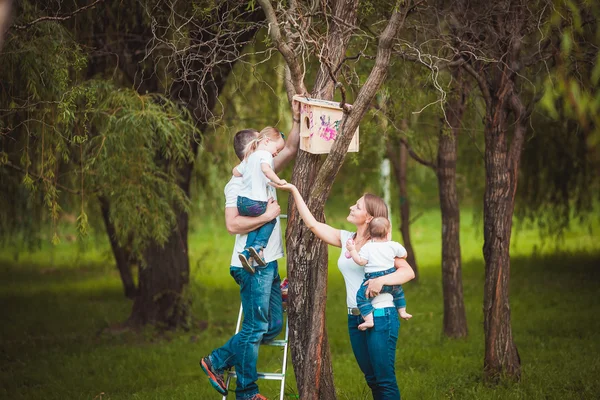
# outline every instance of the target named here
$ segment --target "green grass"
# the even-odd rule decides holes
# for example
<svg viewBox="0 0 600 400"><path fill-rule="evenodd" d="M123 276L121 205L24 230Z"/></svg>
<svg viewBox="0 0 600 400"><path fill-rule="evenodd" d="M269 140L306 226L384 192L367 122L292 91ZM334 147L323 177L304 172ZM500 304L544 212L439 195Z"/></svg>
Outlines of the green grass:
<svg viewBox="0 0 600 400"><path fill-rule="evenodd" d="M128 333L117 335L104 333L104 328L126 319L132 304L124 298L108 247L104 241L83 254L72 242L22 255L17 262L9 252L0 257L0 373L0 399L218 399L218 395L209 385L197 364L199 358L226 341L233 331L239 305L238 289L227 272L233 240L220 226L193 231L190 242L193 283L190 288L196 323L191 331L159 335L151 331L138 335ZM481 381L484 345L482 306L484 267L481 254L482 240L471 222L469 213L463 213L462 243L464 288L469 330L468 339L452 341L441 336L442 314L439 213L433 211L424 214L413 226L414 244L421 275L421 283L405 285L409 311L415 316L411 321L402 324L397 349L397 375L404 399L590 399L600 397L600 342L595 338L600 329L600 248L592 232L580 228L569 232L561 239L541 241L536 231L516 227L512 247L511 300L513 333L522 360L523 382L487 386ZM352 354L346 330L345 289L335 263L340 250L331 248L327 314L335 383L340 399L369 399L370 395ZM280 349L261 348L259 370L279 369ZM277 398L279 383L260 381L261 391L270 398ZM289 363L287 393L296 394L293 369Z"/></svg>

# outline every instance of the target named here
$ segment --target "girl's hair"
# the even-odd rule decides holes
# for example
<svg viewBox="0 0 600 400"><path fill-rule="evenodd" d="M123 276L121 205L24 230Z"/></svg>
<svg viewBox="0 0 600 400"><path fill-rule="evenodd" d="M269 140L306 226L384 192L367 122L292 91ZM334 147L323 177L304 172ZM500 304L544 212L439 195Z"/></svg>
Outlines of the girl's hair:
<svg viewBox="0 0 600 400"><path fill-rule="evenodd" d="M244 152L244 158L246 158L254 152L257 148L259 144L263 139L268 138L273 140L277 140L282 138L281 134L279 130L271 126L267 126L261 130L258 134L255 139L251 140L246 146Z"/></svg>
<svg viewBox="0 0 600 400"><path fill-rule="evenodd" d="M369 231L371 238L386 239L389 232L390 228L390 222L387 218L381 217L376 217L371 220L369 224Z"/></svg>
<svg viewBox="0 0 600 400"><path fill-rule="evenodd" d="M368 193L363 194L366 212L370 215L375 219L381 217L389 221L388 212L388 208L383 199L378 196ZM370 229L370 222L368 232L371 237Z"/></svg>

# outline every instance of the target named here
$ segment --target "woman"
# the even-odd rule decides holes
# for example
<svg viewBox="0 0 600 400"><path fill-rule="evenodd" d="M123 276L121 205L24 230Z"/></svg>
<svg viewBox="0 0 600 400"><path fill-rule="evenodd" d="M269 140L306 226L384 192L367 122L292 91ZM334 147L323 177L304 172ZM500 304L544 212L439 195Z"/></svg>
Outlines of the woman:
<svg viewBox="0 0 600 400"><path fill-rule="evenodd" d="M375 400L390 400L401 399L395 375L395 351L400 323L397 311L392 300L392 295L387 293L378 294L383 285L400 285L414 279L414 272L405 259L395 258L396 272L368 281L367 297L373 297L371 303L374 308L375 328L362 331L357 328L362 320L356 304L356 295L364 277L364 269L358 265L342 251L337 264L344 278L347 292L348 322L349 334L353 352L371 390ZM353 238L357 251L368 241L368 224L375 217L388 217L388 210L383 199L371 194L365 194L351 207L347 220L356 226L356 233L334 228L315 219L295 186L289 183L276 188L291 191L300 216L315 235L328 244L345 249L348 239Z"/></svg>

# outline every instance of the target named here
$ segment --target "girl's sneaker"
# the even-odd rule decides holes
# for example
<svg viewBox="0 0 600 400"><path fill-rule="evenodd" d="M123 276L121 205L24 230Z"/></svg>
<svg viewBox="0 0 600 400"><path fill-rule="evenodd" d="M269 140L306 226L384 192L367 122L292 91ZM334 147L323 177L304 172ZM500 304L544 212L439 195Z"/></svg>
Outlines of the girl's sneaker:
<svg viewBox="0 0 600 400"><path fill-rule="evenodd" d="M253 247L248 247L250 248L246 249L258 264L260 266L265 266L266 264L264 257L263 258L260 254L260 251Z"/></svg>
<svg viewBox="0 0 600 400"><path fill-rule="evenodd" d="M253 274L255 273L255 269L252 265L252 259L248 250L247 249L240 253L239 254L239 258L242 265L245 270L250 273Z"/></svg>

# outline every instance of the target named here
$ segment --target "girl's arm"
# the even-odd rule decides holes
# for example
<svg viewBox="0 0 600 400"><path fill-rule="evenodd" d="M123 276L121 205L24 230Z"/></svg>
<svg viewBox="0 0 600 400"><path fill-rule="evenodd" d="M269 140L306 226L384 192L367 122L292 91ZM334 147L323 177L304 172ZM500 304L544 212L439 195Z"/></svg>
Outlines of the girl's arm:
<svg viewBox="0 0 600 400"><path fill-rule="evenodd" d="M368 280L364 285L367 285L366 297L373 297L380 293L382 287L385 285L393 286L394 285L401 285L415 278L414 272L408 262L403 258L395 258L395 262L396 272L376 278Z"/></svg>
<svg viewBox="0 0 600 400"><path fill-rule="evenodd" d="M282 185L273 185L278 189L289 191L291 192L296 204L296 206L301 217L308 228L319 238L328 244L338 247L342 247L340 230L323 223L316 220L308 208L304 200L295 185L289 183Z"/></svg>
<svg viewBox="0 0 600 400"><path fill-rule="evenodd" d="M261 169L265 176L273 182L278 185L284 185L288 182L287 181L280 179L274 171L268 164L263 162L262 164L261 162Z"/></svg>
<svg viewBox="0 0 600 400"><path fill-rule="evenodd" d="M244 175L238 171L237 166L233 168L232 173L232 174L237 177L241 177Z"/></svg>

